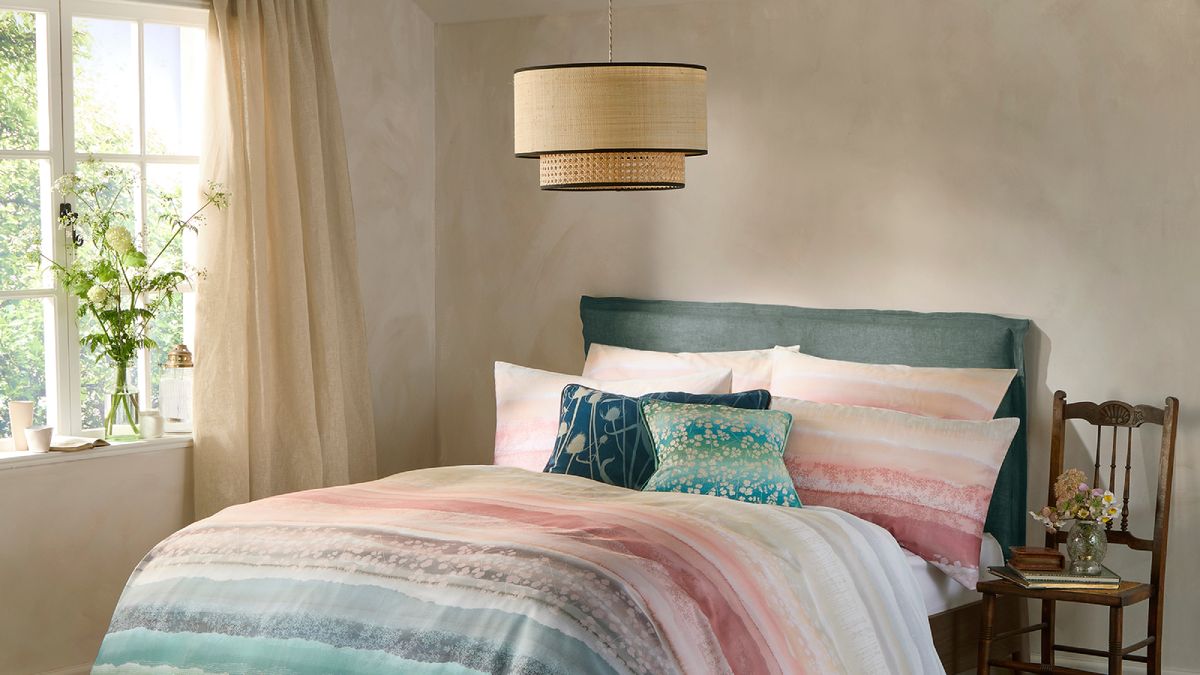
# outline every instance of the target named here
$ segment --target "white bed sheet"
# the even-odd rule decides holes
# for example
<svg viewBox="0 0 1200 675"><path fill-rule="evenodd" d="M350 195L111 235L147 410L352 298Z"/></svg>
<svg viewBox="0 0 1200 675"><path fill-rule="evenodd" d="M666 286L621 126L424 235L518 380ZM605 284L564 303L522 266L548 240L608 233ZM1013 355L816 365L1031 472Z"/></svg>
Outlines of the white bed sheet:
<svg viewBox="0 0 1200 675"><path fill-rule="evenodd" d="M905 556L922 595L929 616L966 605L981 599L981 594L965 587L953 580L940 570L913 553L903 550ZM989 566L1004 565L1002 548L992 535L985 533L981 547L980 570L984 571Z"/></svg>

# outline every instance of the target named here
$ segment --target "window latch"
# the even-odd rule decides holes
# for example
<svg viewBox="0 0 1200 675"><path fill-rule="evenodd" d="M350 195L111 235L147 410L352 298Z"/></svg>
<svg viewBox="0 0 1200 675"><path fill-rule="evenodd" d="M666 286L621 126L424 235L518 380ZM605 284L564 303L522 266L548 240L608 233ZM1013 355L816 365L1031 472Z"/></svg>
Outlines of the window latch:
<svg viewBox="0 0 1200 675"><path fill-rule="evenodd" d="M82 234L78 232L75 226L78 219L78 213L74 211L71 203L59 203L59 218L60 222L64 227L71 241L76 248L82 247L84 243Z"/></svg>

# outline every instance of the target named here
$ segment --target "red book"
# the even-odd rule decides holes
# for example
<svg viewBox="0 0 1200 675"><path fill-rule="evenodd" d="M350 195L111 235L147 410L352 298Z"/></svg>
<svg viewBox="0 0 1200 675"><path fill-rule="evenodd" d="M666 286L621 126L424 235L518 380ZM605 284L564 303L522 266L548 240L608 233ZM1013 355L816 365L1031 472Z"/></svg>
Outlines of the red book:
<svg viewBox="0 0 1200 675"><path fill-rule="evenodd" d="M1010 550L1012 554L1009 564L1014 569L1030 571L1059 571L1063 569L1065 562L1065 556L1056 549L1037 547L1012 546Z"/></svg>
<svg viewBox="0 0 1200 675"><path fill-rule="evenodd" d="M1023 571L1061 571L1063 568L1063 563L1049 559L1026 559L1012 558L1009 562L1009 566L1015 569Z"/></svg>
<svg viewBox="0 0 1200 675"><path fill-rule="evenodd" d="M1053 548L1018 546L1011 546L1010 551L1013 557L1029 559L1046 558L1061 560L1065 557L1059 550Z"/></svg>

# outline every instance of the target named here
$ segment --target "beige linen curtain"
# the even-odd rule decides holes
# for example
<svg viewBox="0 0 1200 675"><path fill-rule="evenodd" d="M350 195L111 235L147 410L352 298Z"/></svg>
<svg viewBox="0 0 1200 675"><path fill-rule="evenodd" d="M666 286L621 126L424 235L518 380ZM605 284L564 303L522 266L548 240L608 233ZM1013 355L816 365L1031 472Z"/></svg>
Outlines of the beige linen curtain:
<svg viewBox="0 0 1200 675"><path fill-rule="evenodd" d="M290 491L374 479L375 447L347 159L327 37L325 0L214 0L210 28L209 88L212 101L206 172L233 193L229 210L210 218L199 239L200 266L205 270L197 304L194 462L196 518L204 517L232 504Z"/></svg>

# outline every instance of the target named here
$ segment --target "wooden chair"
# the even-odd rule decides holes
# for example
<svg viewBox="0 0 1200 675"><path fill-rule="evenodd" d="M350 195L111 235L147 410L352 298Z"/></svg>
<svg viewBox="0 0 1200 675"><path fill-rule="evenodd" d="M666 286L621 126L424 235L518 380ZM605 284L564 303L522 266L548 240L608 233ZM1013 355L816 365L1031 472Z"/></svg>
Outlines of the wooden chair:
<svg viewBox="0 0 1200 675"><path fill-rule="evenodd" d="M1088 591L1027 589L1006 580L986 581L978 584L984 604L978 648L978 675L988 675L992 665L1018 672L1061 673L1080 673L1085 671L1054 666L1055 651L1107 657L1109 674L1120 674L1124 660L1146 663L1148 673L1161 673L1163 609L1162 591L1164 583L1175 445L1179 402L1173 397L1167 398L1163 408L1112 401L1097 404L1090 402L1067 403L1065 392L1057 391L1054 399L1048 503L1055 503L1054 481L1064 470L1064 437L1066 420L1081 419L1096 427L1097 447L1092 486L1098 485L1102 473L1101 460L1105 428L1111 429L1108 486L1115 494L1119 451L1119 436L1124 435L1124 478L1121 493L1122 504L1119 528L1115 528L1116 518L1109 522L1106 533L1109 542L1152 553L1149 584L1122 580L1119 589L1111 591ZM1133 535L1128 528L1132 440L1133 429L1152 423L1163 427L1159 456L1159 473L1153 538L1147 540ZM1055 604L1059 601L1109 606L1109 645L1107 651L1055 644ZM1013 595L1041 601L1041 623L993 635L992 624L997 596ZM1010 636L1041 630L1041 664L991 657L993 642ZM1123 607L1149 600L1147 638L1132 645L1123 646ZM1046 547L1056 547L1067 539L1062 531L1046 535ZM1148 651L1145 656L1132 654L1144 648Z"/></svg>

